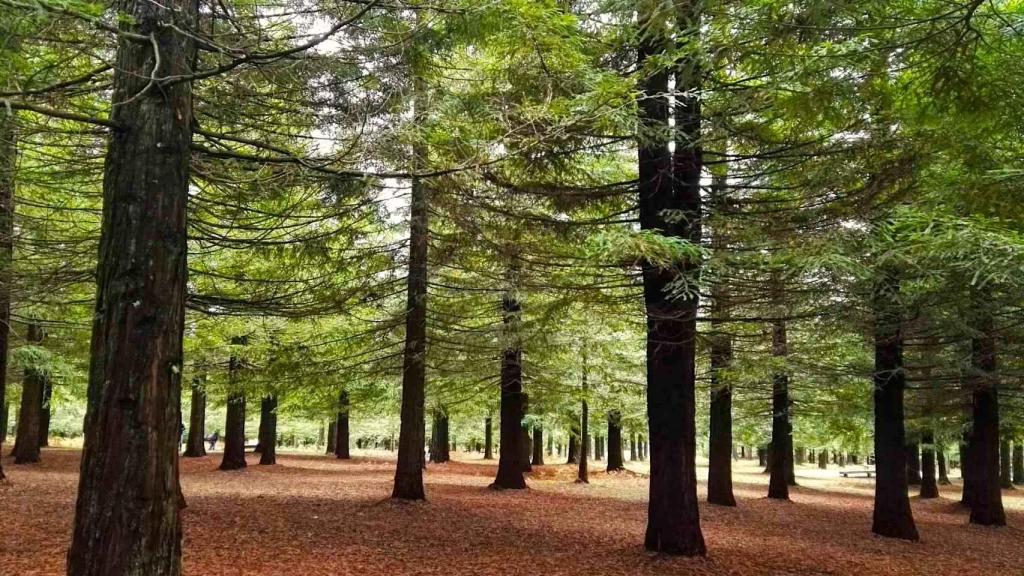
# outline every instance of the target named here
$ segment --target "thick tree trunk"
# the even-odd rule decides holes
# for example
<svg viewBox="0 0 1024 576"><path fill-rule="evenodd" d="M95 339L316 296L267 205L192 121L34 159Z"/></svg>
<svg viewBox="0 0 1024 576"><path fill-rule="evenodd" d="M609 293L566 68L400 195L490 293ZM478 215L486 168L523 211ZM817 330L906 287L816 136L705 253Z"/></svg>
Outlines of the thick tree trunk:
<svg viewBox="0 0 1024 576"><path fill-rule="evenodd" d="M194 378L191 387L191 404L187 442L184 457L201 457L206 456L205 439L205 417L206 403L205 376Z"/></svg>
<svg viewBox="0 0 1024 576"><path fill-rule="evenodd" d="M443 409L435 409L432 415L432 436L430 446L430 460L435 463L444 463L450 460L449 420L447 415Z"/></svg>
<svg viewBox="0 0 1024 576"><path fill-rule="evenodd" d="M260 465L276 465L277 426L277 415L278 399L276 395L268 395L261 400L261 408L260 437L258 441L261 447L261 452Z"/></svg>
<svg viewBox="0 0 1024 576"><path fill-rule="evenodd" d="M544 437L542 425L534 425L533 444L532 465L537 466L544 465Z"/></svg>
<svg viewBox="0 0 1024 576"><path fill-rule="evenodd" d="M921 472L920 445L915 441L907 444L906 450L907 454L906 460L908 485L915 486L920 486L922 481Z"/></svg>
<svg viewBox="0 0 1024 576"><path fill-rule="evenodd" d="M181 570L180 486L178 476L178 453L181 421L180 402L187 249L186 210L188 195L192 116L191 83L153 84L151 79L190 74L196 50L192 36L179 31L196 30L197 4L194 0L143 1L119 0L113 4L121 28L150 38L151 42L120 36L115 59L110 121L118 127L110 131L103 181L103 208L85 432L73 535L67 562L67 576L177 576Z"/></svg>
<svg viewBox="0 0 1024 576"><path fill-rule="evenodd" d="M938 472L938 485L948 485L952 484L948 476L947 463L944 447L939 446L936 451L936 455Z"/></svg>
<svg viewBox="0 0 1024 576"><path fill-rule="evenodd" d="M681 282L692 287L699 273L700 261L688 258L669 267L644 262L643 269L644 298L647 317L647 410L651 448L648 517L645 539L645 549L675 555L702 556L707 552L700 526L696 487L695 368L698 298L696 290L673 291ZM675 151L670 153L664 133L669 127L668 74L660 65L641 79L640 119L641 133L638 145L639 195L640 228L699 245L701 238L701 209L700 182L702 170L701 132L699 56L686 54L675 65ZM637 60L641 71L650 66L649 59L663 57L671 42L658 2L643 0L638 9L638 24L641 31ZM700 30L699 2L676 2L677 40L687 54L696 43L689 43Z"/></svg>
<svg viewBox="0 0 1024 576"><path fill-rule="evenodd" d="M1024 485L1024 441L1018 439L1014 444L1013 452L1012 475L1012 480L1015 485Z"/></svg>
<svg viewBox="0 0 1024 576"><path fill-rule="evenodd" d="M1014 489L1012 478L1012 470L1011 466L1012 454L1011 442L1007 436L1003 435L1000 442L1000 485L1002 489Z"/></svg>
<svg viewBox="0 0 1024 576"><path fill-rule="evenodd" d="M21 401L15 443L12 455L16 464L37 463L40 459L40 428L45 381L45 375L33 368L26 368L24 374ZM44 329L34 320L27 328L26 340L29 344L38 345L44 340Z"/></svg>
<svg viewBox="0 0 1024 576"><path fill-rule="evenodd" d="M904 401L905 375L903 364L902 316L898 301L900 288L898 279L890 273L885 273L875 288L873 296L875 341L874 396L874 443L877 476L876 480L872 531L878 535L916 541L919 537L913 518L907 491L906 458L906 441L904 423Z"/></svg>
<svg viewBox="0 0 1024 576"><path fill-rule="evenodd" d="M488 416L485 420L485 446L484 459L489 460L493 459L493 441L492 418Z"/></svg>
<svg viewBox="0 0 1024 576"><path fill-rule="evenodd" d="M402 381L401 423L399 439L398 459L392 496L397 499L416 500L426 499L423 483L425 410L428 274L429 214L428 188L421 178L413 177L411 185L409 254L407 281L406 325ZM423 125L426 119L427 85L418 68L413 81L413 115L415 125ZM425 143L419 140L412 146L413 168L418 170L424 166L429 152Z"/></svg>
<svg viewBox="0 0 1024 576"><path fill-rule="evenodd" d="M922 436L921 455L921 480L919 497L923 499L937 498L939 495L936 474L935 448L933 435L928 431Z"/></svg>
<svg viewBox="0 0 1024 576"><path fill-rule="evenodd" d="M637 447L636 434L633 432L629 432L629 461L637 461Z"/></svg>
<svg viewBox="0 0 1024 576"><path fill-rule="evenodd" d="M503 322L511 335L510 344L504 351L502 358L500 381L500 419L499 430L500 436L499 463L495 480L491 486L498 489L525 489L526 483L523 474L525 467L522 440L522 422L524 415L524 401L522 387L522 350L518 338L518 329L522 307L511 291L506 293L502 298Z"/></svg>
<svg viewBox="0 0 1024 576"><path fill-rule="evenodd" d="M770 476L768 492L768 498L789 500L790 471L792 459L792 451L791 428L789 418L789 406L790 408L788 374L784 373L773 374L772 407L772 435L769 453L769 466ZM784 320L778 320L772 323L772 356L783 358L788 354L787 345L786 326Z"/></svg>
<svg viewBox="0 0 1024 576"><path fill-rule="evenodd" d="M220 470L233 470L247 467L245 456L245 433L246 405L247 401L244 389L238 382L239 375L245 363L237 354L232 354L229 360L229 385L231 389L228 397L222 462L220 466ZM248 336L232 337L232 346L246 346L248 342Z"/></svg>
<svg viewBox="0 0 1024 576"><path fill-rule="evenodd" d="M8 364L12 273L15 197L15 175L17 167L17 145L16 116L10 111L6 111L0 115L0 403L2 423L0 430L0 460L2 460L3 446L7 439L7 431L10 411L6 396ZM9 39L8 48L13 50L17 46L18 40L15 36ZM5 478L2 462L0 462L0 481Z"/></svg>
<svg viewBox="0 0 1024 576"><path fill-rule="evenodd" d="M975 296L976 301L975 312L976 329L980 335L972 339L972 364L969 382L972 390L972 427L969 443L970 462L974 465L969 477L974 489L970 498L971 513L970 522L975 524L1001 526L1006 524L1001 495L999 473L999 446L1000 442L997 363L993 320L988 299L980 296Z"/></svg>
<svg viewBox="0 0 1024 576"><path fill-rule="evenodd" d="M606 470L609 472L625 470L623 459L622 442L621 414L617 409L609 412L608 416L607 459Z"/></svg>
<svg viewBox="0 0 1024 576"><path fill-rule="evenodd" d="M721 331L722 327L720 322L712 322L712 329L710 357L711 379L710 392L709 449L708 503L734 507L736 503L733 491L732 476L732 433L731 386L722 380L722 372L730 367L732 356L732 344L731 337ZM718 289L715 300L716 316L721 315L722 295Z"/></svg>
<svg viewBox="0 0 1024 576"><path fill-rule="evenodd" d="M342 390L339 395L339 410L337 416L337 421L335 445L335 449L334 453L337 459L350 459L350 400L347 390Z"/></svg>
<svg viewBox="0 0 1024 576"><path fill-rule="evenodd" d="M819 469L827 469L828 463L827 450L822 450L818 452L817 459L817 464Z"/></svg>

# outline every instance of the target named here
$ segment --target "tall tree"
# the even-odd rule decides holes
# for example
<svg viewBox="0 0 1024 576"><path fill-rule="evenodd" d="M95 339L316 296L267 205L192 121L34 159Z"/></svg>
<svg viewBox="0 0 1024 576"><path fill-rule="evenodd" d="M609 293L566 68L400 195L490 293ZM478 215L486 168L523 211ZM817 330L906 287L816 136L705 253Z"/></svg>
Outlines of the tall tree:
<svg viewBox="0 0 1024 576"><path fill-rule="evenodd" d="M205 375L199 375L193 378L191 386L191 397L187 444L183 456L188 457L201 457L206 456L205 437L205 420L206 402Z"/></svg>
<svg viewBox="0 0 1024 576"><path fill-rule="evenodd" d="M40 462L40 428L42 417L42 409L47 376L41 367L34 365L25 366L16 438L12 455L16 464L22 464ZM44 329L38 321L32 321L28 326L26 337L26 342L31 345L37 345L43 342L44 336Z"/></svg>
<svg viewBox="0 0 1024 576"><path fill-rule="evenodd" d="M191 0L171 0L162 3L122 0L116 3L121 31L115 60L110 133L103 182L103 214L84 444L72 541L66 566L69 576L118 575L177 576L181 568L180 487L178 477L178 451L185 298L187 239L186 223L192 126L191 82L159 80L190 75L195 56L195 40L187 31L196 29L197 3Z"/></svg>

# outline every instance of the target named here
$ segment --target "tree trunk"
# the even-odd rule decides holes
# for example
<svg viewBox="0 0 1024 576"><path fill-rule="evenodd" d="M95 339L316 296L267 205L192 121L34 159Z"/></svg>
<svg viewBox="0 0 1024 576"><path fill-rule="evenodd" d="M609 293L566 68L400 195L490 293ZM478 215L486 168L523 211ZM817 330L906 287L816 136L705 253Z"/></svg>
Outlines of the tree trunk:
<svg viewBox="0 0 1024 576"><path fill-rule="evenodd" d="M484 459L489 460L493 459L493 441L492 418L488 416L485 420L485 446Z"/></svg>
<svg viewBox="0 0 1024 576"><path fill-rule="evenodd" d="M817 460L817 464L819 469L827 469L828 465L827 450L824 449L818 452Z"/></svg>
<svg viewBox="0 0 1024 576"><path fill-rule="evenodd" d="M607 441L607 457L606 470L610 472L624 470L622 447L621 413L617 410L609 411L608 418Z"/></svg>
<svg viewBox="0 0 1024 576"><path fill-rule="evenodd" d="M903 367L902 315L898 302L900 288L899 281L892 273L885 272L875 288L873 296L875 344L874 393L874 443L877 476L875 490L872 531L878 535L916 541L919 537L913 518L907 491L906 442L904 423L904 403L905 373Z"/></svg>
<svg viewBox="0 0 1024 576"><path fill-rule="evenodd" d="M537 466L544 465L544 437L542 425L534 425L532 465Z"/></svg>
<svg viewBox="0 0 1024 576"><path fill-rule="evenodd" d="M791 428L789 420L789 407L788 374L782 372L773 375L772 412L772 429L771 446L769 450L769 468L770 474L768 498L789 500L791 451ZM772 356L782 358L788 354L785 322L777 319L772 325Z"/></svg>
<svg viewBox="0 0 1024 576"><path fill-rule="evenodd" d="M1000 442L1000 485L1002 489L1014 489L1012 478L1012 471L1011 467L1012 453L1011 442L1007 436L1003 435Z"/></svg>
<svg viewBox="0 0 1024 576"><path fill-rule="evenodd" d="M667 267L646 261L642 266L647 328L647 406L651 451L648 514L645 549L674 555L703 556L707 552L700 526L696 487L695 368L698 298L696 290L677 293L671 287L696 282L700 265L699 259L686 259ZM641 131L638 145L639 195L639 218L642 229L699 245L701 238L701 210L700 183L702 170L700 92L699 56L683 56L675 67L675 151L670 153L665 132L669 126L669 73L658 65L641 80L640 119ZM649 59L662 57L672 42L657 3L646 0L638 8L638 25L642 32L638 47L638 64L640 71L649 67ZM686 45L685 54L692 49L693 36L699 34L699 2L683 1L676 3L677 43Z"/></svg>
<svg viewBox="0 0 1024 576"><path fill-rule="evenodd" d="M337 459L350 459L350 402L349 395L347 390L342 390L339 395L339 410L337 416L337 422L335 446L335 455Z"/></svg>
<svg viewBox="0 0 1024 576"><path fill-rule="evenodd" d="M731 386L722 380L722 372L730 367L732 355L732 344L730 336L721 332L721 322L712 321L712 328L710 358L711 377L710 392L709 449L708 503L729 506L736 506L732 481L732 437ZM721 316L722 292L719 288L716 292L714 303L716 317Z"/></svg>
<svg viewBox="0 0 1024 576"><path fill-rule="evenodd" d="M935 448L933 434L927 431L922 437L921 454L921 484L919 496L923 499L937 498L939 495L936 475Z"/></svg>
<svg viewBox="0 0 1024 576"><path fill-rule="evenodd" d="M180 486L178 476L178 453L181 421L180 402L186 280L187 231L186 227L192 118L191 82L153 83L151 79L191 74L195 55L194 37L179 30L196 30L197 4L194 0L143 1L119 0L113 4L122 29L151 38L149 43L121 35L115 57L110 121L118 127L110 131L103 180L103 208L85 432L73 535L67 562L67 576L119 575L176 576L181 570Z"/></svg>
<svg viewBox="0 0 1024 576"><path fill-rule="evenodd" d="M567 449L567 464L578 464L579 458L579 445L580 429L578 419L570 426ZM577 416L573 415L574 419Z"/></svg>
<svg viewBox="0 0 1024 576"><path fill-rule="evenodd" d="M261 404L260 437L257 442L261 447L259 465L276 465L277 426L277 415L278 399L276 395L268 395L262 399Z"/></svg>
<svg viewBox="0 0 1024 576"><path fill-rule="evenodd" d="M969 443L970 462L974 465L969 477L974 486L970 501L971 509L970 522L975 524L1000 526L1005 525L1005 516L1001 496L999 473L999 448L1000 438L999 421L997 360L995 347L994 324L988 299L976 294L975 299L975 327L980 335L972 339L972 363L969 381L972 391L972 427Z"/></svg>
<svg viewBox="0 0 1024 576"><path fill-rule="evenodd" d="M1014 442L1013 452L1012 475L1013 484L1020 485L1024 485L1024 442L1019 439Z"/></svg>
<svg viewBox="0 0 1024 576"><path fill-rule="evenodd" d="M223 457L220 470L232 470L245 468L247 464L245 458L245 433L246 405L247 401L244 388L237 382L245 362L234 352L229 359L229 385L231 390L228 397L224 442ZM235 336L231 342L232 346L245 347L248 343L248 336Z"/></svg>
<svg viewBox="0 0 1024 576"><path fill-rule="evenodd" d="M941 446L936 451L936 455L938 471L938 485L950 485L951 482L948 476L947 463L944 449Z"/></svg>
<svg viewBox="0 0 1024 576"><path fill-rule="evenodd" d="M10 323L10 309L12 276L11 267L13 255L14 216L15 206L15 175L17 167L17 144L16 117L10 110L0 114L0 406L3 425L0 429L0 459L2 461L3 445L7 439L7 431L9 419L9 405L7 401L7 381ZM12 37L9 41L13 50L18 41L17 37ZM6 477L0 461L0 481Z"/></svg>
<svg viewBox="0 0 1024 576"><path fill-rule="evenodd" d="M406 326L402 380L401 423L397 463L392 498L408 500L425 500L425 491L423 487L426 367L429 223L428 188L421 178L413 177L411 184L409 255L407 281ZM420 66L422 62L416 61L414 66L413 93L413 117L415 125L423 126L426 119L427 88ZM412 166L415 171L423 168L428 155L427 143L417 138L412 147Z"/></svg>
<svg viewBox="0 0 1024 576"><path fill-rule="evenodd" d="M45 381L45 375L32 367L28 367L24 372L21 401L15 443L12 455L16 464L37 463L40 459L40 446L39 437ZM38 322L32 321L27 328L26 342L32 345L38 345L44 340L44 331Z"/></svg>
<svg viewBox="0 0 1024 576"><path fill-rule="evenodd" d="M188 437L184 457L201 457L206 456L205 439L205 415L206 403L205 376L197 376L193 381L191 387L191 402Z"/></svg>
<svg viewBox="0 0 1024 576"><path fill-rule="evenodd" d="M335 454L337 443L337 419L331 421L328 425L326 447L326 454Z"/></svg>
<svg viewBox="0 0 1024 576"><path fill-rule="evenodd" d="M444 463L450 461L449 419L443 408L433 410L432 430L433 430L430 448L430 458L433 463Z"/></svg>
<svg viewBox="0 0 1024 576"><path fill-rule="evenodd" d="M922 481L921 472L920 445L916 441L906 444L907 456L906 460L907 470L908 485L915 486L920 486Z"/></svg>
<svg viewBox="0 0 1024 576"><path fill-rule="evenodd" d="M582 389L583 396L581 402L581 446L577 478L576 482L581 483L589 483L589 464L588 460L589 452L589 411L587 397L589 393L588 382L588 371L586 351L584 349L583 356Z"/></svg>
<svg viewBox="0 0 1024 576"><path fill-rule="evenodd" d="M48 376L43 377L41 404L38 441L40 447L49 447L49 435L51 416L52 384L52 379Z"/></svg>
<svg viewBox="0 0 1024 576"><path fill-rule="evenodd" d="M525 489L526 484L523 474L525 467L522 440L522 421L524 417L524 401L522 387L522 349L518 339L521 305L510 290L502 298L503 322L510 335L509 344L504 351L502 358L500 381L500 419L499 430L500 436L499 463L496 477L491 486L498 489Z"/></svg>

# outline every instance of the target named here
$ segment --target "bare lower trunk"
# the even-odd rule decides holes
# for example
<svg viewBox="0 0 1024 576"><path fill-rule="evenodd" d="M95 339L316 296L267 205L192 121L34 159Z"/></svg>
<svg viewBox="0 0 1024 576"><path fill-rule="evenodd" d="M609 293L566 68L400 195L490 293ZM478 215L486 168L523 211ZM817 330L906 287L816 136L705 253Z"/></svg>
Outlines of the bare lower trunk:
<svg viewBox="0 0 1024 576"><path fill-rule="evenodd" d="M533 444L532 465L537 466L544 465L544 437L542 425L535 425L533 431Z"/></svg>
<svg viewBox="0 0 1024 576"><path fill-rule="evenodd" d="M581 441L583 449L580 452L580 459L578 467L577 480L578 483L589 483L589 449L589 411L587 399L588 389L588 376L586 360L586 355L584 352L583 359L583 367L582 382L583 398L581 404Z"/></svg>
<svg viewBox="0 0 1024 576"><path fill-rule="evenodd" d="M999 482L999 453L1000 433L998 395L998 380L993 317L989 308L988 298L976 294L975 327L980 335L972 340L972 363L969 381L972 391L972 428L969 439L970 462L974 465L969 476L974 486L970 499L971 512L969 521L975 524L1001 526L1006 523Z"/></svg>
<svg viewBox="0 0 1024 576"><path fill-rule="evenodd" d="M722 373L730 367L732 355L732 344L730 336L721 332L721 323L713 322L710 357L711 377L710 396L708 502L725 506L736 506L736 501L733 493L732 474L732 437L731 386L722 377ZM715 301L716 310L721 304L721 291L719 291Z"/></svg>
<svg viewBox="0 0 1024 576"><path fill-rule="evenodd" d="M247 401L244 389L238 381L245 362L236 352L231 355L229 362L229 385L231 389L228 397L222 462L220 466L220 470L233 470L247 467L245 456L245 433L246 405ZM231 342L232 346L245 347L248 343L248 336L235 336Z"/></svg>
<svg viewBox="0 0 1024 576"><path fill-rule="evenodd" d="M931 433L925 433L922 439L921 452L921 484L919 496L923 499L935 498L939 497L938 486L936 475L935 446L933 437Z"/></svg>
<svg viewBox="0 0 1024 576"><path fill-rule="evenodd" d="M948 476L947 463L944 449L942 447L938 447L936 451L936 456L938 472L938 485L950 485L951 482Z"/></svg>
<svg viewBox="0 0 1024 576"><path fill-rule="evenodd" d="M1000 442L1000 485L1002 489L1014 489L1012 478L1012 471L1011 467L1012 453L1011 443L1007 436L1004 435Z"/></svg>
<svg viewBox="0 0 1024 576"><path fill-rule="evenodd" d="M580 430L578 420L575 420L573 424L570 427L567 448L567 464L578 464L579 458L579 440ZM574 414L573 418L577 418Z"/></svg>
<svg viewBox="0 0 1024 576"><path fill-rule="evenodd" d="M768 492L768 498L789 500L789 480L791 456L791 428L789 418L789 410L790 404L788 374L778 373L773 376L772 401L772 429L771 446L769 452L769 468L770 476ZM786 327L784 321L776 320L772 327L772 355L776 357L784 357L788 354L787 347Z"/></svg>
<svg viewBox="0 0 1024 576"><path fill-rule="evenodd" d="M1024 485L1024 441L1020 439L1014 441L1012 469L1013 467L1012 478L1014 485Z"/></svg>
<svg viewBox="0 0 1024 576"><path fill-rule="evenodd" d="M206 402L205 377L197 377L193 382L191 388L191 404L187 442L184 457L201 457L206 456L205 439L205 416Z"/></svg>
<svg viewBox="0 0 1024 576"><path fill-rule="evenodd" d="M907 491L906 442L904 423L904 401L905 373L903 367L902 315L898 302L900 287L899 280L890 273L883 273L876 286L873 296L875 339L874 398L874 442L877 475L875 491L872 532L883 536L916 541L919 537L911 510Z"/></svg>
<svg viewBox="0 0 1024 576"><path fill-rule="evenodd" d="M52 389L53 383L49 376L43 376L41 407L40 411L38 435L38 442L40 447L49 447L49 437L50 425L52 413L51 409Z"/></svg>
<svg viewBox="0 0 1024 576"><path fill-rule="evenodd" d="M503 351L500 380L500 445L498 470L492 487L500 489L522 489L527 487L523 474L525 467L523 445L522 422L524 415L524 401L522 389L522 351L516 337L521 309L520 303L510 291L504 295L502 301L504 324L513 336L511 345Z"/></svg>
<svg viewBox="0 0 1024 576"><path fill-rule="evenodd" d="M16 464L37 463L40 459L40 446L39 437L45 381L45 376L34 367L25 368L22 388L22 392L15 443L12 455ZM34 321L28 325L26 341L30 344L37 345L44 340L44 331L38 322Z"/></svg>
<svg viewBox="0 0 1024 576"><path fill-rule="evenodd" d="M3 445L6 441L9 412L9 405L7 401L7 381L10 323L10 309L12 276L11 269L13 250L15 186L15 174L17 167L17 144L16 117L10 110L0 114L0 404L2 424L0 428L0 460L2 460ZM17 46L18 39L12 35L7 46L13 50ZM5 478L2 462L0 462L0 481Z"/></svg>
<svg viewBox="0 0 1024 576"><path fill-rule="evenodd" d="M277 428L277 415L278 399L276 395L268 395L261 400L261 408L260 437L258 441L261 447L260 454L260 465L276 465Z"/></svg>
<svg viewBox="0 0 1024 576"><path fill-rule="evenodd" d="M493 442L492 419L490 416L485 419L485 446L484 459L489 460L493 459Z"/></svg>
<svg viewBox="0 0 1024 576"><path fill-rule="evenodd" d="M337 421L334 454L337 459L351 459L350 448L350 402L347 390L343 390L339 395L339 411L337 415Z"/></svg>
<svg viewBox="0 0 1024 576"><path fill-rule="evenodd" d="M624 470L622 442L621 413L617 410L612 410L608 415L607 463L605 469L609 472Z"/></svg>
<svg viewBox="0 0 1024 576"><path fill-rule="evenodd" d="M67 576L177 576L181 569L180 486L178 476L178 453L181 421L180 401L186 281L187 228L186 223L192 118L191 83L151 84L151 79L189 75L196 51L193 36L179 31L196 30L197 4L194 0L141 1L119 0L113 4L121 28L150 38L149 43L125 36L119 38L114 67L111 120L118 127L110 132L103 181L103 212L97 280L96 309L93 323L87 412L73 535L67 562Z"/></svg>

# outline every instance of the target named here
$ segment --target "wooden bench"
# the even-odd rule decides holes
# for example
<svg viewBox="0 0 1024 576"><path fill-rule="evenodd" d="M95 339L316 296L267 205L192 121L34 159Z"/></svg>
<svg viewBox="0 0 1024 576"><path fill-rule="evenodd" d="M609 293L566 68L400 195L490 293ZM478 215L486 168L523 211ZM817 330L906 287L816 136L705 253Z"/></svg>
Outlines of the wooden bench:
<svg viewBox="0 0 1024 576"><path fill-rule="evenodd" d="M840 475L845 478L857 478L861 477L868 478L872 478L876 472L872 470L852 470L850 471L840 471Z"/></svg>

